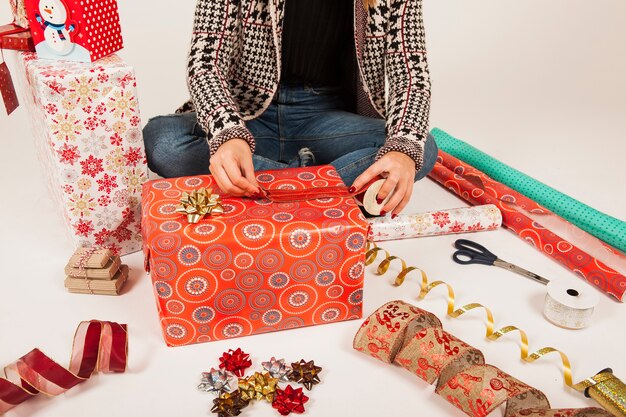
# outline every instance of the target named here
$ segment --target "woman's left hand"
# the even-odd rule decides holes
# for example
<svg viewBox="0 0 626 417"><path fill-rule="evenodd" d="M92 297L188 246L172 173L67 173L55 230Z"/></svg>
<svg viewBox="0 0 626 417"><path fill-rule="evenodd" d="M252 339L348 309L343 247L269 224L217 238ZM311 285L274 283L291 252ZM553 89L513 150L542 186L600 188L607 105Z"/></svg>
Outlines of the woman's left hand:
<svg viewBox="0 0 626 417"><path fill-rule="evenodd" d="M416 170L414 160L404 153L392 151L387 153L374 163L355 180L352 186L351 191L359 190L375 177L380 175L386 179L377 196L377 201L381 202L385 200L389 194L393 192L392 196L382 209L381 216L392 212L392 218L396 216L403 210L410 200L412 194Z"/></svg>

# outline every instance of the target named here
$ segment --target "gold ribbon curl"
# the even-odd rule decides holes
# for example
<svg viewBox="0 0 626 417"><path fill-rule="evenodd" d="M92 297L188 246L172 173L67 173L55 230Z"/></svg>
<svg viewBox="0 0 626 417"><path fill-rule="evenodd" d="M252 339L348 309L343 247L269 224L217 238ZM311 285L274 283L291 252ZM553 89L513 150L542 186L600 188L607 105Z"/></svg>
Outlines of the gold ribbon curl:
<svg viewBox="0 0 626 417"><path fill-rule="evenodd" d="M399 261L402 268L396 277L393 285L398 286L403 284L408 274L413 271L419 271L421 275L421 281L419 299L424 299L428 293L438 286L443 285L447 287L448 294L447 305L447 317L457 318L469 311L480 308L484 310L487 318L486 331L486 336L489 340L494 341L509 333L516 331L520 334L521 349L521 359L526 362L531 363L550 353L554 352L559 353L563 367L563 377L566 385L578 391L583 392L591 386L593 377L575 384L573 382L571 363L567 355L560 350L550 347L544 347L533 352L529 353L529 338L525 331L515 326L505 326L495 331L495 321L492 311L487 307L479 303L470 303L455 309L455 294L452 286L441 280L430 282L426 273L422 270L414 266L408 266L405 260L390 253L372 242L368 242L367 246L365 266L374 264L380 252L384 252L385 257L378 265L375 275L381 276L387 272L392 262Z"/></svg>
<svg viewBox="0 0 626 417"><path fill-rule="evenodd" d="M220 215L224 213L224 209L221 204L220 195L212 193L213 189L211 188L206 189L205 187L189 192L183 192L180 202L176 209L176 212L187 215L188 222L192 224L198 223L205 215Z"/></svg>

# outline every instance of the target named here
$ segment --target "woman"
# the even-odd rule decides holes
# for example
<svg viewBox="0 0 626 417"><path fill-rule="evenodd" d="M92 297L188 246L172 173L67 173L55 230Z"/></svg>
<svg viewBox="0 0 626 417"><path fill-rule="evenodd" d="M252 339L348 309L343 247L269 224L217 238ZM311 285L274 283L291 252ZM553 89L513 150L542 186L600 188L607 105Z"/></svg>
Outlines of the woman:
<svg viewBox="0 0 626 417"><path fill-rule="evenodd" d="M174 115L151 119L143 132L150 169L163 176L171 177L212 173L221 190L235 196L250 196L260 192L254 176L254 171L330 163L354 192L378 175L387 178L377 197L381 202L393 192L382 213L399 214L410 200L414 182L427 175L434 165L438 148L428 133L430 86L426 56L421 0L198 0L188 65L188 84L192 99ZM385 98L386 80L389 94Z"/></svg>

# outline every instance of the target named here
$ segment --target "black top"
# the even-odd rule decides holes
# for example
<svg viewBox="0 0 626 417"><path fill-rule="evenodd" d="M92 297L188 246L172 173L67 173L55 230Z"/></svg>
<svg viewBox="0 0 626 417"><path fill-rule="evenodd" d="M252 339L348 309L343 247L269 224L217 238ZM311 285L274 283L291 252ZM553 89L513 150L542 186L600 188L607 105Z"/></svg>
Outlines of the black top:
<svg viewBox="0 0 626 417"><path fill-rule="evenodd" d="M347 90L352 90L354 79L355 61L353 25L353 0L286 0L282 40L282 72L281 83L300 83L318 86L343 86Z"/></svg>

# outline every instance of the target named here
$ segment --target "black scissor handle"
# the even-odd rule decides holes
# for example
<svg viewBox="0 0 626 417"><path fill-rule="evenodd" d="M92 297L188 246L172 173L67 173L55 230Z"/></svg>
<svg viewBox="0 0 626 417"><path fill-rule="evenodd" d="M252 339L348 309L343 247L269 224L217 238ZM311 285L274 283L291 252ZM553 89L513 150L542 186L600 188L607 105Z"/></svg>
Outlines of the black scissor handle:
<svg viewBox="0 0 626 417"><path fill-rule="evenodd" d="M455 262L462 265L474 264L493 265L496 260L498 259L497 256L478 243L464 239L459 239L455 241L454 245L457 251L453 253L452 257Z"/></svg>

